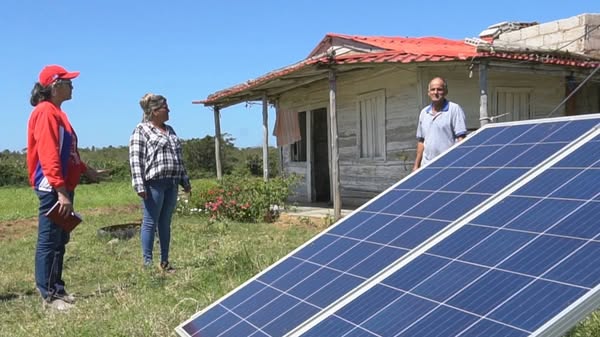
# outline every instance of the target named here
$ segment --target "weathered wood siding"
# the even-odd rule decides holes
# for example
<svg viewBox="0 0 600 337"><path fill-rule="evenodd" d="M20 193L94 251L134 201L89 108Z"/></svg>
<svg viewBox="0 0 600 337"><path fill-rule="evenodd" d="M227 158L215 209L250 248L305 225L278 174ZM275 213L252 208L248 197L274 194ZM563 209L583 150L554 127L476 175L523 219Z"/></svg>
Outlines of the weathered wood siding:
<svg viewBox="0 0 600 337"><path fill-rule="evenodd" d="M474 129L479 128L479 84L478 73L475 69L469 77L468 64L436 65L427 67L411 65L388 65L373 69L342 74L337 77L337 110L339 141L340 175L342 200L344 205L363 203L400 180L411 172L414 160L416 139L415 134L419 111L428 103L427 88L429 80L437 75L447 79L449 87L449 99L461 105L467 114L467 128ZM507 72L490 67L488 74L489 95L492 96L496 87L531 88L531 106L533 118L545 117L564 97L565 87L564 78L557 75L548 75L516 71ZM357 96L377 90L385 90L386 127L386 160L375 160L360 158L357 140L358 117L357 106ZM283 94L279 100L280 109L288 111L306 111L328 107L328 86L326 80ZM286 172L300 174L303 178L295 199L308 202L307 171L310 166L303 162L291 162L287 146L283 155L283 167ZM493 99L489 97L489 115L494 115L492 109ZM555 112L555 116L564 115L564 107Z"/></svg>
<svg viewBox="0 0 600 337"><path fill-rule="evenodd" d="M415 148L415 135L419 109L417 97L417 78L415 66L406 66L386 69L363 71L338 77L338 115L340 163L340 178L343 200L344 204L361 204L392 185L411 172ZM357 108L357 96L376 90L385 90L385 107L386 121L385 125L386 153L385 160L360 158L360 148L357 142L359 119Z"/></svg>
<svg viewBox="0 0 600 337"><path fill-rule="evenodd" d="M283 165L283 169L286 174L291 175L297 175L299 178L299 183L294 190L291 200L304 202L308 201L307 182L307 170L305 162L296 162L290 161L290 155L289 146L284 146L282 149Z"/></svg>
<svg viewBox="0 0 600 337"><path fill-rule="evenodd" d="M587 113L600 112L600 83L595 83L590 81L588 85L584 86L581 91L574 96L576 100L576 109L578 113Z"/></svg>

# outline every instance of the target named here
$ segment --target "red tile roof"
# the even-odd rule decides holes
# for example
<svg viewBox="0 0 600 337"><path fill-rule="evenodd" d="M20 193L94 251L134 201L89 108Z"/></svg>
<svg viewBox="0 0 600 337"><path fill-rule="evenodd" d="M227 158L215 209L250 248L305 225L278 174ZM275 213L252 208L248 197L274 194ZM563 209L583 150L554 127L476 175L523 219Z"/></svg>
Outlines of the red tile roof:
<svg viewBox="0 0 600 337"><path fill-rule="evenodd" d="M476 51L475 47L466 44L461 40L453 40L437 37L420 37L416 38L402 37L361 36L355 36L339 34L328 34L327 37L337 37L367 44L389 51L395 51L410 54L439 55L451 56L468 55L474 55Z"/></svg>
<svg viewBox="0 0 600 337"><path fill-rule="evenodd" d="M311 55L324 45L330 44L332 38L338 38L350 40L373 46L385 50L372 52L352 52L330 58L322 54L313 56L293 65L272 71L260 77L217 92L200 101L194 101L195 104L213 105L225 98L259 86L273 80L304 69L314 64L357 64L380 63L402 63L464 61L472 59L500 59L511 60L587 68L592 68L600 66L600 61L588 60L578 55L569 55L533 50L495 52L491 49L483 50L459 40L453 40L436 37L408 38L398 37L378 37L356 36L337 34L327 34Z"/></svg>
<svg viewBox="0 0 600 337"><path fill-rule="evenodd" d="M477 55L478 58L494 58L501 59L518 60L534 62L538 62L544 64L548 64L570 66L584 68L594 68L600 66L600 60L588 59L580 55L561 53L555 53L547 51L523 51L519 52L511 51L501 51L497 52L489 51L479 51Z"/></svg>
<svg viewBox="0 0 600 337"><path fill-rule="evenodd" d="M195 101L191 102L194 104L204 104L209 105L213 102L215 102L221 98L252 88L269 81L294 72L304 68L309 65L315 64L320 61L324 61L328 60L324 57L320 59L309 59L268 73L256 79L252 79L245 82L223 90L217 92L208 96L207 100Z"/></svg>

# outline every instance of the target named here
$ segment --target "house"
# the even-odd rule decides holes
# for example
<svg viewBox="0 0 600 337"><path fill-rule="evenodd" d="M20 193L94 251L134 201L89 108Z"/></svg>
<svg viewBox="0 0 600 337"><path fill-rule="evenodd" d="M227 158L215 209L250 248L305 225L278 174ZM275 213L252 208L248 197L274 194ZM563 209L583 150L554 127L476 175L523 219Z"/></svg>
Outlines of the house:
<svg viewBox="0 0 600 337"><path fill-rule="evenodd" d="M450 99L462 105L467 117L467 128L474 130L488 122L517 120L594 112L600 110L600 14L584 14L547 23L502 23L488 27L478 37L455 40L438 37L392 37L327 34L308 56L300 62L271 72L253 80L219 91L196 103L214 108L216 135L220 135L219 112L226 107L249 101L263 101L264 153L267 145L267 104L277 107L275 131L285 173L298 173L302 178L294 200L312 202L333 202L337 217L341 203L358 205L370 199L411 172L415 155L415 130L420 109L428 104L427 85L431 78L442 75L448 82Z"/></svg>

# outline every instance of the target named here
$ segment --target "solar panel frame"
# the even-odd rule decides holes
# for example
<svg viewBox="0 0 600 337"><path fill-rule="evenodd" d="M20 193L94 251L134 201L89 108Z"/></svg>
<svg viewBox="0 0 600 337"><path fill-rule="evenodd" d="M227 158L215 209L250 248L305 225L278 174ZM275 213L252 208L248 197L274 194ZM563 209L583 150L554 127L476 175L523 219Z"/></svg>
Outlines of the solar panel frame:
<svg viewBox="0 0 600 337"><path fill-rule="evenodd" d="M316 236L285 256L257 275L234 289L224 296L180 325L176 330L181 336L188 336L187 332L182 329L186 323L190 322L222 301L267 273L284 261L322 237L327 231ZM312 316L308 321L311 321L321 316L327 311L339 304L342 303L344 298L348 298L352 294L359 289L367 287L378 275L382 275L388 270L393 269L398 262L406 258L401 256L396 262L381 270L374 276L372 276L357 286L324 309ZM354 215L366 209L371 205L405 182L410 179L416 174L424 170L414 173L414 172L387 189L378 196L365 204L350 214L347 218L350 218ZM488 132L500 129L504 125L496 124L476 131L471 137L482 132ZM483 203L490 203L490 200L495 198L502 191L508 189L513 183L503 188L500 192L490 195L488 199L484 199ZM538 123L553 122L567 120L572 120L572 118L554 118L546 121L542 120L536 121ZM525 121L521 123L517 122L503 124L523 124L531 127L536 126L529 121ZM422 243L407 254L417 254L418 248L423 246L427 243ZM435 168L437 159L443 159L445 156L440 156L429 165L430 168ZM452 223L459 223L468 215L464 215ZM329 228L331 230L344 222L342 221ZM476 138L468 138L462 143L467 143ZM292 334L305 324L301 324L300 326L290 332ZM456 226L451 224L445 227L447 227L444 231L451 227ZM445 153L449 152L460 144L457 144ZM477 208L466 214L472 214ZM443 233L439 232L433 236L440 235ZM480 202L478 207L482 207ZM548 162L547 158L544 162ZM522 175L520 179L524 179ZM429 238L431 241L433 238Z"/></svg>
<svg viewBox="0 0 600 337"><path fill-rule="evenodd" d="M368 285L356 289L344 299L321 313L311 321L306 322L290 333L285 337L300 336L312 336L308 333L314 327L329 317L335 317L339 322L340 318L332 315L337 311L343 309L349 304L356 300L392 275L420 257L425 256L425 252L431 249L475 219L518 190L522 188L537 177L546 172L552 166L560 167L559 163L580 148L590 144L591 140L600 136L600 129L596 126L555 155L529 172L514 184L509 186L481 205L475 211L470 213L451 226L447 228L420 247L404 256L384 272L371 279ZM569 330L573 325L598 308L600 301L600 283L540 327L531 334L525 335L531 337L556 337L561 336ZM600 166L600 160L589 165ZM369 331L363 330L364 335L371 335ZM595 141L599 144L594 144L593 148L598 148L600 141ZM597 199L600 192L593 195Z"/></svg>

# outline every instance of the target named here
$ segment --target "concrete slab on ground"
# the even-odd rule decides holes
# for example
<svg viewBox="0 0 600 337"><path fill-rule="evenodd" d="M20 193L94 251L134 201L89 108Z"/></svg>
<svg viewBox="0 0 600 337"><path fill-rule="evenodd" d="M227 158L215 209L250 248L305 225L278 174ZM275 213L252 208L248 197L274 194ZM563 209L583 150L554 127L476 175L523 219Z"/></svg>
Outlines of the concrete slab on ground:
<svg viewBox="0 0 600 337"><path fill-rule="evenodd" d="M333 216L334 212L333 208L313 206L294 206L289 209L283 212L290 215L298 216L319 217ZM352 209L342 209L341 212L343 218L353 211Z"/></svg>

